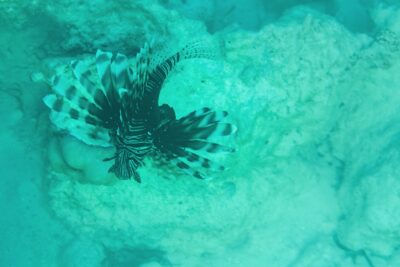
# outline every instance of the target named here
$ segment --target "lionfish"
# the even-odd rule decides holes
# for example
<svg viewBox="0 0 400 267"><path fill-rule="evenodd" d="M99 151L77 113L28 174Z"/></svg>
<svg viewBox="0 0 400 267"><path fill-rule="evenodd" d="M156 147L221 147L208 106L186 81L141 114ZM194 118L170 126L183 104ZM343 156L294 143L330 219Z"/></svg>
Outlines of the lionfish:
<svg viewBox="0 0 400 267"><path fill-rule="evenodd" d="M223 166L211 160L203 153L234 152L233 148L209 141L210 137L229 136L235 132L236 126L223 120L229 114L225 111L215 111L207 107L193 111L180 118L176 118L174 109L166 104L159 105L160 91L167 76L181 60L197 58L212 58L216 54L200 42L186 45L178 51L170 54L154 53L153 46L147 44L137 53L136 57L130 58L123 54L98 50L93 58L73 61L69 64L59 67L48 82L52 90L52 94L46 95L43 100L50 109L50 119L56 126L89 145L108 147L112 146L116 149L114 155L104 161L114 160L110 170L120 179L134 179L138 182L142 181L137 171L143 164L145 156L160 155L187 173L199 179L206 179L205 170L224 170Z"/></svg>

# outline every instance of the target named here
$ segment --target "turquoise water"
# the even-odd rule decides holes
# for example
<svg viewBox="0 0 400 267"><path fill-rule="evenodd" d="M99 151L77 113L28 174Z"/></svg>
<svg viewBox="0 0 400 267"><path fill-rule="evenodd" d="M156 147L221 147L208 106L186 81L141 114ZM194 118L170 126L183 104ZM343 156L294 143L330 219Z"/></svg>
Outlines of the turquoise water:
<svg viewBox="0 0 400 267"><path fill-rule="evenodd" d="M400 13L400 3L394 0L263 1L259 0L203 1L188 0L112 1L48 1L0 0L0 116L1 120L0 173L0 266L123 267L189 266L280 267L400 267ZM53 119L42 99L53 91L45 82L70 61L93 59L98 49L134 57L145 43L152 40L163 43L167 51L175 51L196 40L209 40L219 52L213 59L195 58L180 62L168 76L161 91L160 102L172 105L178 118L203 107L229 111L228 120L239 129L227 142L237 151L214 159L227 169L213 174L213 179L200 180L155 157L147 157L139 171L142 181L121 180L108 170L113 163L101 161L113 154L114 148L90 145L72 132Z"/></svg>

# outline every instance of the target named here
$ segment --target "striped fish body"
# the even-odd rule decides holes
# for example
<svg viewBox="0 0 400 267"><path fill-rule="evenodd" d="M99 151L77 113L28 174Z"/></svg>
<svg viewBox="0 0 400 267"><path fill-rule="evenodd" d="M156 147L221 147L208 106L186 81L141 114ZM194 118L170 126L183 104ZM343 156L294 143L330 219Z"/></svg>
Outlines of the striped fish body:
<svg viewBox="0 0 400 267"><path fill-rule="evenodd" d="M121 54L113 55L108 52L97 51L95 58L72 62L65 66L60 67L55 75L51 78L50 83L53 93L44 97L44 102L51 110L51 119L56 126L66 131L78 139L90 145L116 148L114 156L106 160L115 160L109 172L114 172L118 178L125 179L133 178L141 181L136 169L142 165L144 156L152 150L152 144L149 138L148 118L149 108L144 105L143 94L138 94L138 81L134 79L134 69L127 57Z"/></svg>
<svg viewBox="0 0 400 267"><path fill-rule="evenodd" d="M198 178L204 178L202 172L196 168L203 168L224 169L200 154L200 152L212 153L231 150L221 145L209 142L208 138L216 135L221 136L226 136L234 133L234 125L220 122L228 113L212 111L208 108L193 112L179 119L175 118L175 113L172 107L158 104L159 97L162 86L169 73L177 63L184 59L195 58L212 58L214 54L207 48L198 43L193 43L168 56L153 54L151 47L147 43L135 57L131 59L122 54L115 54L98 50L95 57L79 61L74 61L67 65L59 68L49 82L53 93L44 97L44 101L51 111L50 116L52 121L57 127L66 131L73 136L90 145L116 148L113 156L104 160L114 160L113 164L109 171L114 173L119 179L134 179L140 183L140 177L137 170L143 165L143 159L154 151L161 153L186 172Z"/></svg>
<svg viewBox="0 0 400 267"><path fill-rule="evenodd" d="M111 138L116 150L115 155L110 159L114 159L114 163L108 171L113 172L121 179L129 179L133 177L137 182L141 182L140 177L136 170L141 166L142 166L144 157L151 151L153 147L151 137L146 127L146 123L142 121L134 121L128 125L128 130L122 134L112 134Z"/></svg>

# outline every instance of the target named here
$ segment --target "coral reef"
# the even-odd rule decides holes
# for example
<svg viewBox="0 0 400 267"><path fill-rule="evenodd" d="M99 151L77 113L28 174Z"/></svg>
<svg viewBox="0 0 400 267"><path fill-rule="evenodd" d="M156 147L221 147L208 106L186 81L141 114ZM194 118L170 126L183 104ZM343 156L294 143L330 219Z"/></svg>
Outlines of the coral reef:
<svg viewBox="0 0 400 267"><path fill-rule="evenodd" d="M298 1L287 0L270 4L276 8L273 18L254 19L256 27L249 31L230 13L232 21L208 20L213 17L189 13L191 0L183 9L181 1L74 1L37 1L20 1L20 12L16 1L0 1L1 11L0 52L3 62L0 66L0 116L2 120L1 173L1 230L2 234L0 265L30 266L232 266L357 267L400 266L400 234L399 125L400 22L398 1L355 0L351 1L315 1L317 8L297 6ZM235 141L238 152L229 158L221 158L228 170L211 181L193 179L171 167L149 159L141 170L142 184L119 180L106 172L111 164L100 160L113 152L109 149L90 146L51 128L41 98L48 93L45 87L29 82L30 74L35 71L47 73L53 66L84 58L99 48L122 52L133 57L145 41L156 36L171 40L174 47L180 47L194 39L206 36L220 41L223 47L223 59L213 62L183 63L166 79L160 99L174 107L178 117L203 106L228 111L239 130ZM353 18L348 16L350 6L358 8Z"/></svg>
<svg viewBox="0 0 400 267"><path fill-rule="evenodd" d="M265 27L257 33L237 32L219 34L225 45L225 59L220 67L211 65L199 71L188 63L165 83L165 97L177 106L177 112L183 113L207 100L231 112L240 129L238 137L238 155L228 163L228 172L206 186L181 176L166 168L160 169L150 166L142 171L146 181L139 187L128 186L124 183L113 183L107 186L95 186L58 173L50 175L51 182L50 191L52 209L75 230L98 240L115 250L147 244L167 252L167 257L171 262L183 264L186 260L207 262L212 266L221 266L220 257L230 255L235 251L241 251L242 256L230 256L230 266L241 266L245 260L256 266L261 262L270 262L274 265L317 266L327 263L351 266L358 266L380 260L377 256L391 257L396 251L398 237L390 231L386 238L383 233L397 227L396 219L387 224L382 216L396 213L396 205L380 210L385 201L380 195L382 191L374 191L376 177L363 178L353 171L351 155L359 159L359 150L369 137L360 137L360 144L342 136L358 136L363 127L345 126L356 122L364 123L357 116L366 116L365 111L349 112L357 106L354 94L363 94L366 109L372 100L366 90L376 91L380 83L371 83L375 86L367 90L365 84L354 84L352 76L371 77L371 55L377 50L376 60L384 60L383 64L396 54L377 55L387 50L376 47L395 43L393 35L382 36L375 41L367 36L352 34L333 19L306 8L296 8L276 23ZM391 192L387 197L396 195L398 183L395 179L395 170L389 166L389 174L376 175L389 179L380 182L380 187L387 185ZM297 253L304 247L306 252L315 248L328 254L327 258L316 258L312 252ZM365 194L369 194L375 203L368 211L362 208ZM386 65L380 65L376 72L385 73L388 83L394 74L380 69ZM336 189L339 189L340 205L335 205ZM345 254L355 255L356 262L350 263ZM97 168L93 163L81 163L84 168ZM212 75L215 68L223 69L219 76ZM274 259L284 251L286 255L284 259ZM360 201L353 202L355 192L360 196ZM185 102L179 100L184 95L188 95ZM381 147L377 142L368 147ZM261 250L263 256L253 254ZM376 81L385 81L379 75ZM171 96L177 87L180 91ZM198 94L205 100L198 101ZM336 258L333 263L328 257ZM389 89L388 95L395 93Z"/></svg>

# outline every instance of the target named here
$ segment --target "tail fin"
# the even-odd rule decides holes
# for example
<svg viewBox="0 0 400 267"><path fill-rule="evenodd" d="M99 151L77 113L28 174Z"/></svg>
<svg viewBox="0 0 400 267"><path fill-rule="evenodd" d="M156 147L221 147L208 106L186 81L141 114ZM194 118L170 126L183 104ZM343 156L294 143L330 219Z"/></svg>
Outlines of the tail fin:
<svg viewBox="0 0 400 267"><path fill-rule="evenodd" d="M207 107L200 110L194 111L183 117L177 120L173 119L159 126L154 135L154 144L158 150L185 172L199 179L203 179L207 177L206 172L213 170L221 171L225 167L214 162L209 158L210 154L221 152L234 152L233 148L216 143L209 140L215 137L227 136L231 135L236 131L236 127L229 123L223 122L223 120L228 114L226 111L213 111Z"/></svg>

